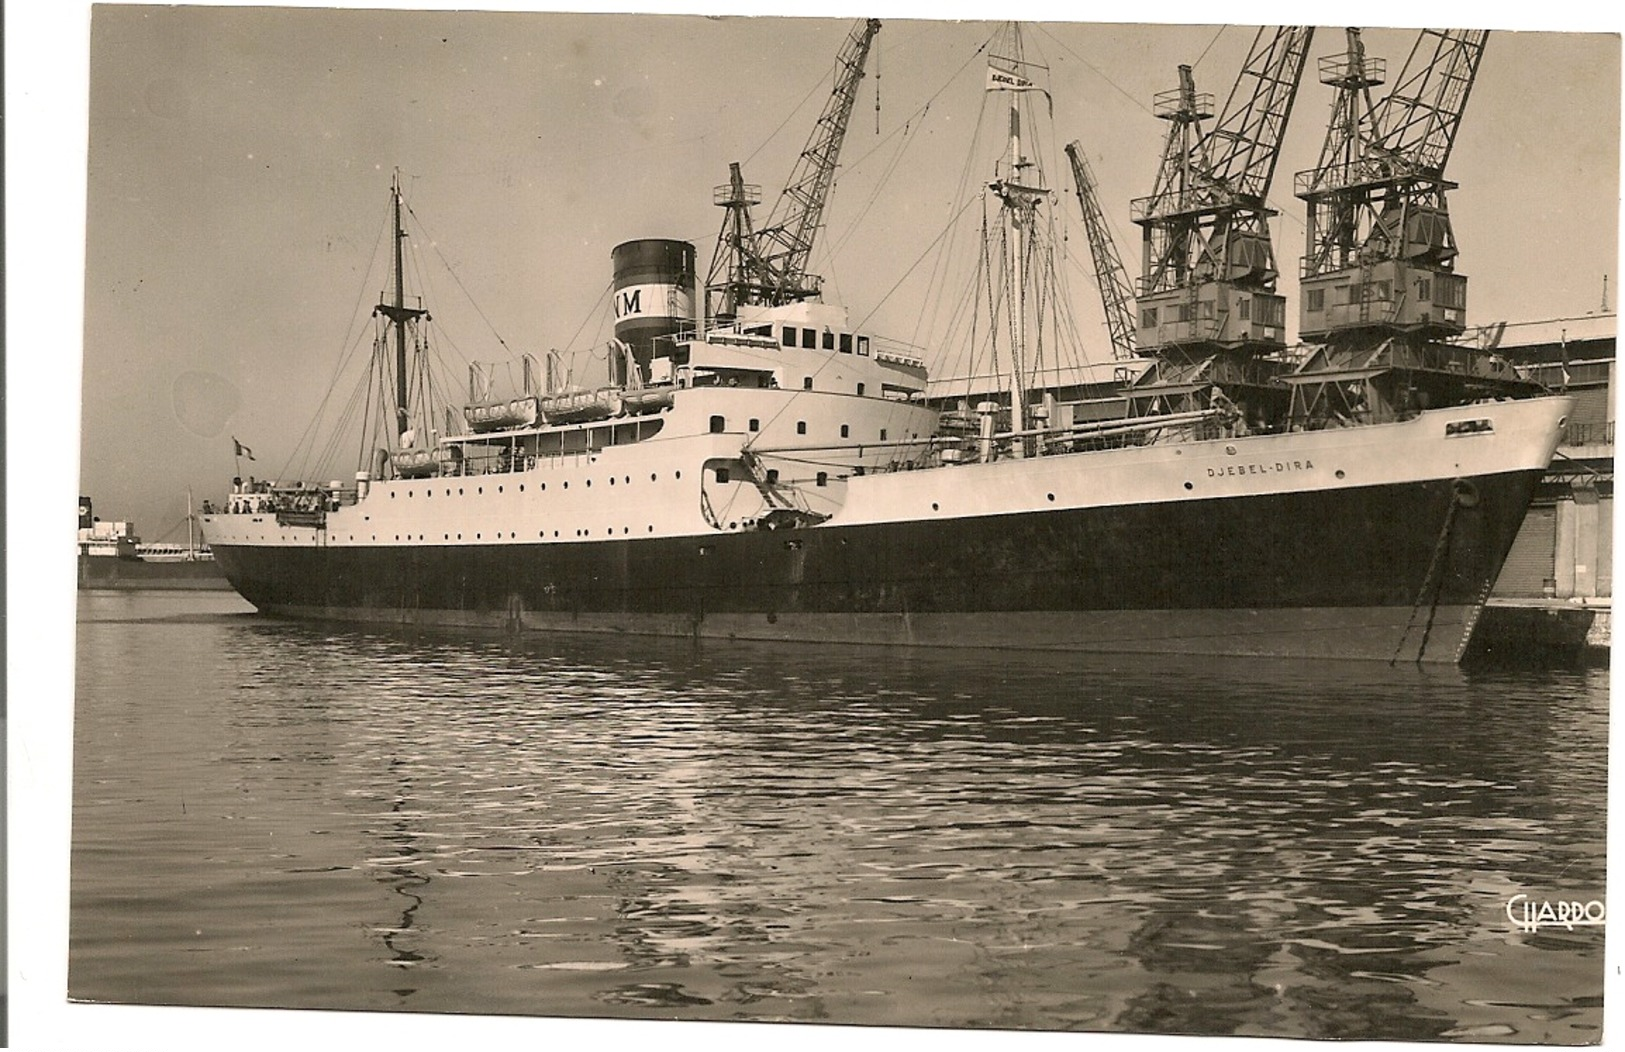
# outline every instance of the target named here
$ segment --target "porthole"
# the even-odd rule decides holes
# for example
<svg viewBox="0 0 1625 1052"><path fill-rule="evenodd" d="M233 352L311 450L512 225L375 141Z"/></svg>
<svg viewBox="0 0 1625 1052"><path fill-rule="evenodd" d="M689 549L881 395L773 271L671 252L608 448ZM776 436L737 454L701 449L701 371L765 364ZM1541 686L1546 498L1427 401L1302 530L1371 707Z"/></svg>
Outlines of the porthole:
<svg viewBox="0 0 1625 1052"><path fill-rule="evenodd" d="M931 506L932 510L935 511L939 510L939 503L933 502Z"/></svg>
<svg viewBox="0 0 1625 1052"><path fill-rule="evenodd" d="M498 487L498 492L499 494L504 492L504 487L500 485Z"/></svg>
<svg viewBox="0 0 1625 1052"><path fill-rule="evenodd" d="M1053 493L1048 493L1047 498L1049 502L1054 502L1056 498Z"/></svg>
<svg viewBox="0 0 1625 1052"><path fill-rule="evenodd" d="M1184 489L1188 491L1193 490L1193 484L1188 481L1184 483Z"/></svg>
<svg viewBox="0 0 1625 1052"><path fill-rule="evenodd" d="M568 481L562 482L562 486L564 489L568 489L568 485L569 485Z"/></svg>

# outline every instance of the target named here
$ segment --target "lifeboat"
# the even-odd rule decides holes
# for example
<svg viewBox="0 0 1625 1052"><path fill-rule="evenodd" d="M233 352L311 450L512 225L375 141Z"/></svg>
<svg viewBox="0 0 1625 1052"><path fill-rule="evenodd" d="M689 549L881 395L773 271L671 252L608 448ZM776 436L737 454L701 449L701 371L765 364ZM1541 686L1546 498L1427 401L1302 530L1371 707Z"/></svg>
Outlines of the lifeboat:
<svg viewBox="0 0 1625 1052"><path fill-rule="evenodd" d="M540 399L540 409L548 422L559 423L604 419L621 415L625 407L622 393L620 389L607 387L594 390L568 393L549 396Z"/></svg>
<svg viewBox="0 0 1625 1052"><path fill-rule="evenodd" d="M464 418L471 430L477 433L533 426L539 421L538 398L528 395L504 401L466 405L463 410Z"/></svg>

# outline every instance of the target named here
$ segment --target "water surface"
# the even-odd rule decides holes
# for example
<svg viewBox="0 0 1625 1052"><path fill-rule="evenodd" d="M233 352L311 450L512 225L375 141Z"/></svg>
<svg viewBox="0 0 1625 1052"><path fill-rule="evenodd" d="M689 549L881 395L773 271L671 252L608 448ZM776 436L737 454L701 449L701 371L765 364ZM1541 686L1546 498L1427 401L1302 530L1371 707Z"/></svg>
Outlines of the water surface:
<svg viewBox="0 0 1625 1052"><path fill-rule="evenodd" d="M1604 671L1427 673L1378 665L1143 660L1111 658L346 629L261 619L232 596L87 592L79 604L70 974L72 998L133 1003L1388 1039L1582 1043L1600 1039L1603 929L1519 931L1505 915L1509 897L1602 899L1608 681Z"/></svg>

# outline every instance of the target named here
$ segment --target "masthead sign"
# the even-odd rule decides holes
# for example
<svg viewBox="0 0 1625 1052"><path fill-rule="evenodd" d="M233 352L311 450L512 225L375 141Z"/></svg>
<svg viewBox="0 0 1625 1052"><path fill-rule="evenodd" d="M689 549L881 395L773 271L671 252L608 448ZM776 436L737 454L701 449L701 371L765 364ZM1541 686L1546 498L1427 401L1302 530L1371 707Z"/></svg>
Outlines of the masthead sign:
<svg viewBox="0 0 1625 1052"><path fill-rule="evenodd" d="M1011 90L1020 91L1037 89L1037 84L1018 75L989 66L987 72L987 90Z"/></svg>

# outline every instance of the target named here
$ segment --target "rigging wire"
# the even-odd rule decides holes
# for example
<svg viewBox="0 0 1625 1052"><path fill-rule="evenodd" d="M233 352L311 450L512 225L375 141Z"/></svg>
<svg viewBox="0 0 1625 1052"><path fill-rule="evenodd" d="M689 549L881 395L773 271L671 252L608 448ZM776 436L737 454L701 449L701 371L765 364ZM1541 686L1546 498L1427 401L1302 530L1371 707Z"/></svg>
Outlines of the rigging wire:
<svg viewBox="0 0 1625 1052"><path fill-rule="evenodd" d="M386 208L384 222L380 226L358 294L333 372L326 386L326 392L283 463L281 474L286 477L296 462L301 464L300 475L309 460L300 461L301 451L307 441L314 441L313 435L319 425L332 392L349 361L365 330L357 331L356 323L360 316L377 262L384 229L390 225L390 210Z"/></svg>
<svg viewBox="0 0 1625 1052"><path fill-rule="evenodd" d="M445 268L475 311L486 324L497 342L512 354L512 349L463 283L456 269L441 251L438 242L409 204L405 204L406 210Z"/></svg>

